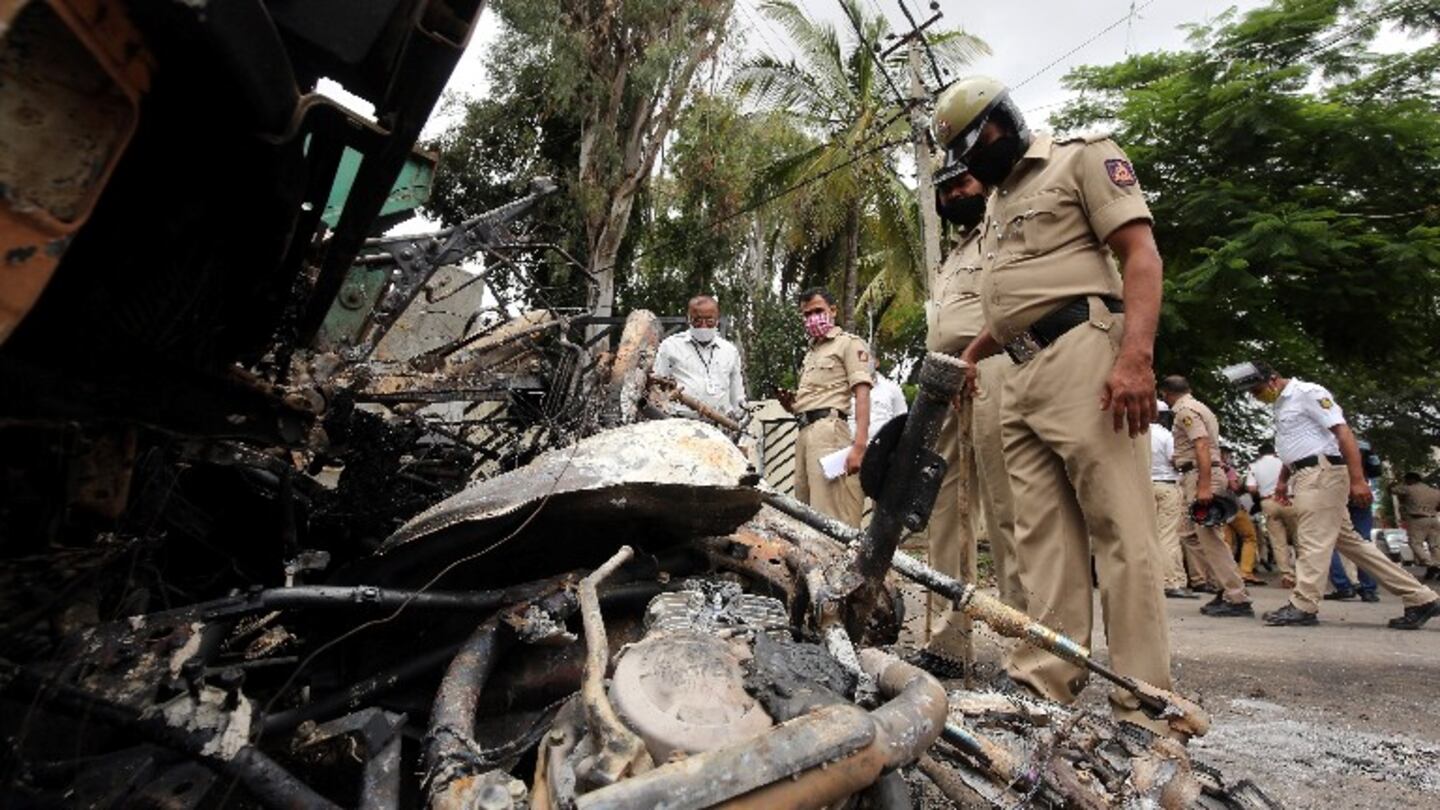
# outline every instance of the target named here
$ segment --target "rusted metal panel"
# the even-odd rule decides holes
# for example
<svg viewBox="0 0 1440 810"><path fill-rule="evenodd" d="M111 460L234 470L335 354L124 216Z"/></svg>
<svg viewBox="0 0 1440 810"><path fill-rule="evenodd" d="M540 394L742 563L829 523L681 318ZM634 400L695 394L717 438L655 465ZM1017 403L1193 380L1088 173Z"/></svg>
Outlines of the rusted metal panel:
<svg viewBox="0 0 1440 810"><path fill-rule="evenodd" d="M137 126L140 96L148 89L152 60L140 36L116 0L62 0L22 2L0 1L0 203L0 255L4 273L0 289L0 344L16 328L46 287L73 235L86 220Z"/></svg>

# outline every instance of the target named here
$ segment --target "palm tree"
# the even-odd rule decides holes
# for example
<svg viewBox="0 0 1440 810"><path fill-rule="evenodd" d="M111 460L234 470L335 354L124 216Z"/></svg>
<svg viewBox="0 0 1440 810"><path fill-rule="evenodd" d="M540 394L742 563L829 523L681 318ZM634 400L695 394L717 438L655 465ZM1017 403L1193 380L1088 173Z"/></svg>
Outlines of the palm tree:
<svg viewBox="0 0 1440 810"><path fill-rule="evenodd" d="M899 145L909 140L906 108L891 87L909 85L901 78L905 64L903 50L881 69L875 57L890 31L884 16L868 16L857 0L838 0L852 25L843 35L830 23L808 19L791 0L766 0L760 11L784 29L797 49L789 58L763 52L740 63L732 83L741 96L758 107L791 115L797 124L817 137L819 144L779 161L768 174L772 185L786 188L809 178L822 177L801 199L802 212L795 218L806 230L796 237L814 249L838 240L841 258L841 321L853 329L862 265L873 273L865 300L873 306L883 297L897 296L918 301L924 288L924 273L913 190L902 180L898 170ZM957 29L926 35L940 71L956 76L960 68L990 49L980 39Z"/></svg>

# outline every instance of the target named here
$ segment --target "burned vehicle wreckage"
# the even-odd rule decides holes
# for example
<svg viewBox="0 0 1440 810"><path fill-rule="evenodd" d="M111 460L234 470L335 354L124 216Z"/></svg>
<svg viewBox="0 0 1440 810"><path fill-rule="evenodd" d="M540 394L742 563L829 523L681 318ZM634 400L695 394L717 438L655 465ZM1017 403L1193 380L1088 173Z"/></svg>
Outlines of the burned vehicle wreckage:
<svg viewBox="0 0 1440 810"><path fill-rule="evenodd" d="M1038 644L1128 691L1179 739L1206 732L1207 715L1188 699L1112 673L1082 646L896 550L903 535L924 528L945 464L931 448L964 369L944 355L925 359L919 397L891 452L867 459L883 472L865 531L837 525L764 482L735 440L743 427L716 413L712 422L663 418L663 400L683 395L648 371L666 323L644 311L619 320L539 303L456 266L482 252L493 266L525 252L560 251L521 234L524 216L556 186L542 179L517 201L433 234L387 238L383 232L423 202L435 161L413 146L481 11L475 0L157 2L24 0L0 5L1 235L9 274L0 284L0 709L5 807L62 807L901 808L922 792L966 806L1275 807L1259 789L1191 762L1180 741L1104 717L1007 692L952 690L893 654L908 588L930 589L1019 643ZM375 104L374 119L354 114L312 90L326 76ZM54 162L58 144L84 153Z"/></svg>

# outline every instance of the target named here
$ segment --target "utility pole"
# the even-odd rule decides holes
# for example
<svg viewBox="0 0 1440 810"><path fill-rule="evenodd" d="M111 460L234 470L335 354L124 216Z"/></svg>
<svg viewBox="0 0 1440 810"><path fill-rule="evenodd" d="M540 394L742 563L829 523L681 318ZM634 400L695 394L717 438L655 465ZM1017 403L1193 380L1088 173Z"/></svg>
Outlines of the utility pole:
<svg viewBox="0 0 1440 810"><path fill-rule="evenodd" d="M917 176L917 193L920 216L922 250L927 295L929 291L930 275L941 262L940 247L941 226L934 202L933 164L926 107L930 94L923 77L924 62L921 56L928 57L936 83L944 82L938 66L926 46L923 32L942 17L938 2L930 2L932 15L923 22L917 22L904 0L899 0L899 6L912 28L882 53L882 57L888 57L903 45L908 46L908 64L910 76L908 107Z"/></svg>
<svg viewBox="0 0 1440 810"><path fill-rule="evenodd" d="M941 264L941 223L935 204L933 155L930 142L928 104L931 96L923 75L927 60L938 92L945 84L944 77L925 40L924 31L942 17L938 2L930 2L931 16L923 22L917 22L904 0L898 0L902 12L912 28L886 50L883 56L888 57L903 45L908 46L909 94L907 101L917 179L917 194L927 299L935 292L930 289L931 277ZM954 534L948 537L928 536L933 548L940 543L954 543L961 549L956 570L948 571L953 576L973 583L977 577L976 541L973 535L972 520L975 505L970 498L971 484L976 473L971 441L969 404L959 416L961 439L958 456L947 460L958 467L959 474L953 485L958 490L960 505L952 517ZM964 666L967 687L973 683L974 649L971 619L954 611L953 606L942 600L927 597L925 632L929 644L933 619L944 612L949 614L947 625L940 636L955 636L952 640Z"/></svg>
<svg viewBox="0 0 1440 810"><path fill-rule="evenodd" d="M922 60L920 36L916 35L909 38L908 51L910 74L910 119L917 177L917 192L927 296L929 292L930 276L940 264L940 239L941 227L934 201L933 170L933 155L929 144L928 125L925 102L929 96L921 77Z"/></svg>

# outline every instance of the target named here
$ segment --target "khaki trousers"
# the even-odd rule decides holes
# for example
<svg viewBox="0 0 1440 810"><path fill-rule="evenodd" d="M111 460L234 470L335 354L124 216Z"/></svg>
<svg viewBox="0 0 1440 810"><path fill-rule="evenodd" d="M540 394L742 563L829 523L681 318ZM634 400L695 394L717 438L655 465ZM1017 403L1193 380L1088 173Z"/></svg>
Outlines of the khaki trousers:
<svg viewBox="0 0 1440 810"><path fill-rule="evenodd" d="M1414 554L1416 564L1428 566L1433 566L1440 557L1440 518L1431 516L1427 517L1406 517L1405 522L1409 544Z"/></svg>
<svg viewBox="0 0 1440 810"><path fill-rule="evenodd" d="M833 415L827 418L814 422L801 429L795 445L794 472L795 495L797 499L851 526L859 528L863 512L863 496L858 475L844 475L832 480L825 478L819 461L822 457L839 449L853 445L853 439L847 422Z"/></svg>
<svg viewBox="0 0 1440 810"><path fill-rule="evenodd" d="M1177 482L1161 481L1152 481L1152 488L1155 505L1159 538L1162 556L1161 561L1164 588L1169 589L1184 589L1188 584L1179 532L1182 518L1182 492Z"/></svg>
<svg viewBox="0 0 1440 810"><path fill-rule="evenodd" d="M1333 465L1322 458L1319 465L1301 470L1290 478L1290 489L1298 517L1296 585L1290 596L1291 603L1298 609L1312 613L1318 612L1326 585L1333 550L1367 571L1377 583L1391 593L1397 595L1407 607L1428 604L1438 596L1391 560L1372 543L1362 541L1354 529L1348 513L1349 477L1346 467Z"/></svg>
<svg viewBox="0 0 1440 810"><path fill-rule="evenodd" d="M1298 537L1297 514L1293 505L1282 505L1271 496L1261 499L1261 508L1265 521L1265 529L1271 556L1281 573L1293 575L1294 571L1293 554L1293 547Z"/></svg>
<svg viewBox="0 0 1440 810"><path fill-rule="evenodd" d="M1258 541L1256 529L1253 521L1248 513L1240 511L1227 527L1227 544L1230 548L1233 558L1235 546L1238 542L1240 557L1238 567L1243 579L1253 579L1258 555Z"/></svg>
<svg viewBox="0 0 1440 810"><path fill-rule="evenodd" d="M976 580L976 541L972 523L972 506L976 501L976 482L969 436L970 406L968 401L962 405L963 411L949 410L942 425L937 449L946 460L947 467L928 526L928 562L936 570L967 582ZM930 618L928 648L955 661L970 660L970 620L961 612L955 611L950 600L932 593L928 595L927 611Z"/></svg>
<svg viewBox="0 0 1440 810"><path fill-rule="evenodd" d="M1198 471L1193 469L1182 475L1181 483L1186 511L1182 525L1182 542L1191 547L1202 560L1209 583L1221 589L1225 602L1242 603L1250 600L1229 547L1224 541L1222 528L1196 525L1190 518L1187 507L1194 502L1198 488ZM1225 476L1218 464L1211 469L1212 491L1224 486Z"/></svg>
<svg viewBox="0 0 1440 810"><path fill-rule="evenodd" d="M1092 629L1091 559L1094 555L1111 666L1118 672L1170 690L1170 656L1155 513L1149 477L1150 445L1145 433L1133 438L1112 428L1112 415L1096 406L1115 357L1123 319L1091 301L1091 321L1073 329L1014 372L1004 388L1002 425L1005 459L1015 503L1016 547L1020 578L1032 617L1083 644L1090 644ZM1087 670L1024 643L1014 650L1007 668L1012 678L1046 697L1072 703L1087 681ZM1117 689L1108 695L1116 716L1164 733L1164 725L1145 718L1132 695Z"/></svg>
<svg viewBox="0 0 1440 810"><path fill-rule="evenodd" d="M1020 582L1018 565L1015 556L1014 504L1006 466L1001 432L1002 410L1001 406L1004 386L1016 367L1007 355L1002 354L983 359L978 366L980 390L973 400L972 434L979 494L983 500L986 535L990 549L999 598L1022 612L1026 611L1026 598Z"/></svg>
<svg viewBox="0 0 1440 810"><path fill-rule="evenodd" d="M1198 548L1198 540L1193 544L1186 542L1186 538L1182 531L1181 536L1181 544L1183 555L1188 572L1191 588L1202 585L1213 585L1214 578ZM1182 490L1182 519L1181 526L1182 530L1188 519L1185 515L1185 507Z"/></svg>

